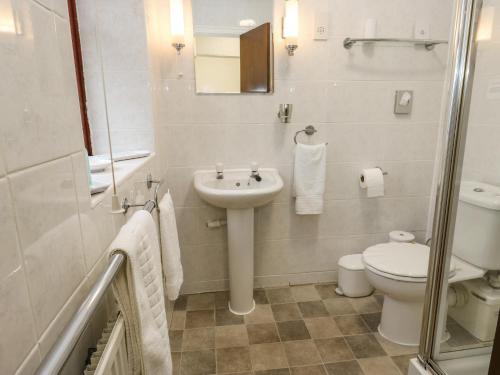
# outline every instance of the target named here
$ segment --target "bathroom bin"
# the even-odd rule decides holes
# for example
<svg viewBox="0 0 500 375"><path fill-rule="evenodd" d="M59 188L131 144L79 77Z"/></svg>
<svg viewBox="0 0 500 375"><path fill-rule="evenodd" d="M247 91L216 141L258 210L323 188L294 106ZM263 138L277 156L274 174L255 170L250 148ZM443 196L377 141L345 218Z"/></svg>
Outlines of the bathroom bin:
<svg viewBox="0 0 500 375"><path fill-rule="evenodd" d="M338 286L335 292L340 295L344 295L350 297L362 297L370 295L373 291L373 287L369 283L366 277L364 267L362 260L362 254L355 254L351 255L347 255L340 258L338 262L339 269L338 280Z"/></svg>

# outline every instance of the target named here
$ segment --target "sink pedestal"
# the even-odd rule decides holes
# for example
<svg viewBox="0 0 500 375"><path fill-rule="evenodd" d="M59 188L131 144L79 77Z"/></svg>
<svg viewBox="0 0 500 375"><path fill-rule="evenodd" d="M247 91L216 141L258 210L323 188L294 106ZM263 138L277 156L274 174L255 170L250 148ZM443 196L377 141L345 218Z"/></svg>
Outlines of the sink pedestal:
<svg viewBox="0 0 500 375"><path fill-rule="evenodd" d="M245 209L227 209L228 242L229 264L230 295L229 308L234 314L243 315L247 314L253 311L255 307L255 303L253 297L254 275L254 208L247 208Z"/></svg>

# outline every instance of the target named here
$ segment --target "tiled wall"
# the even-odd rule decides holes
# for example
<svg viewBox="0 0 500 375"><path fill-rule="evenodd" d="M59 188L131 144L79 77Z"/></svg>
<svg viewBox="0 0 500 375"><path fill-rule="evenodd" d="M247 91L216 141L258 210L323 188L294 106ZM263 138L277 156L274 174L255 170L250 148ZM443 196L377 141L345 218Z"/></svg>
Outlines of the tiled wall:
<svg viewBox="0 0 500 375"><path fill-rule="evenodd" d="M227 288L227 248L225 228L208 230L205 221L224 217L225 211L205 205L192 189L192 174L196 169L213 167L216 162L223 162L226 167L248 166L254 160L267 167L277 167L285 181L285 189L274 202L256 211L256 274L258 283L268 285L335 279L338 259L345 254L360 252L367 246L385 240L390 229L414 231L421 240L425 228L446 59L447 46L438 46L432 53L409 45L342 48L344 37L362 36L365 19L378 19L378 37L413 37L413 24L418 18L428 21L432 38L447 39L453 1L394 0L379 2L364 0L301 0L299 47L294 57L287 56L281 37L281 18L284 6L282 0L275 0L274 31L275 53L275 92L271 95L196 95L193 65L191 8L189 0L185 0L186 47L178 59L168 40L168 2L163 0L165 10L157 14L164 29L165 41L161 53L161 78L153 82L159 104L157 138L162 172L175 199L185 270L185 292ZM321 216L298 216L294 214L294 202L290 191L293 154L293 134L310 123L319 128L313 142L328 142L327 185L325 211ZM389 173L386 179L386 197L368 200L358 186L360 168L379 166ZM393 111L394 92L398 89L414 90L413 113L409 116L394 116ZM330 11L330 32L328 41L314 41L312 37L315 11ZM294 103L293 123L285 125L277 122L276 113L280 103Z"/></svg>
<svg viewBox="0 0 500 375"><path fill-rule="evenodd" d="M500 21L498 17L500 10L500 1L496 0L484 1L484 8L492 7L495 16L492 28L491 38L478 43L477 59L474 71L474 77L467 136L466 141L466 150L464 158L464 165L463 178L487 183L500 186L500 171L498 167L500 163L500 149L499 145L500 135L500 96L499 92L500 82Z"/></svg>
<svg viewBox="0 0 500 375"><path fill-rule="evenodd" d="M66 0L0 0L2 12L2 28L0 32L0 111L2 115L0 130L0 329L0 374L32 374L107 263L106 249L126 219L123 215L115 216L110 215L109 196L96 206L91 206L83 148L82 134ZM63 373L79 374L88 349L100 334L101 323L107 312L103 306L97 314L101 319L96 319L88 328ZM148 170L157 173L152 161L129 178L119 189L119 194L133 199L133 193L144 187L143 181ZM11 7L18 20L12 16L12 29L6 27Z"/></svg>
<svg viewBox="0 0 500 375"><path fill-rule="evenodd" d="M98 1L93 0L77 1L79 22L88 104L88 112L91 128L94 152L98 154L108 153L106 107L108 112L109 125L111 130L113 151L117 152L144 149L153 150L154 140L154 131L152 109L152 98L149 83L148 45L144 2L133 0Z"/></svg>

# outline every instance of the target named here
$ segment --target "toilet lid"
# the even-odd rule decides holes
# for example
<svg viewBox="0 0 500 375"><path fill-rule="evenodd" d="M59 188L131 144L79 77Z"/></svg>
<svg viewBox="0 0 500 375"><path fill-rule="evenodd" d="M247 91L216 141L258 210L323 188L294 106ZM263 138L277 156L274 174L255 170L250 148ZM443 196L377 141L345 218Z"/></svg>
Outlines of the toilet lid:
<svg viewBox="0 0 500 375"><path fill-rule="evenodd" d="M363 253L363 262L368 266L383 273L389 274L401 277L414 278L427 278L429 255L429 247L424 245L412 243L383 243L367 248ZM452 262L450 266L450 271L454 271L454 263Z"/></svg>

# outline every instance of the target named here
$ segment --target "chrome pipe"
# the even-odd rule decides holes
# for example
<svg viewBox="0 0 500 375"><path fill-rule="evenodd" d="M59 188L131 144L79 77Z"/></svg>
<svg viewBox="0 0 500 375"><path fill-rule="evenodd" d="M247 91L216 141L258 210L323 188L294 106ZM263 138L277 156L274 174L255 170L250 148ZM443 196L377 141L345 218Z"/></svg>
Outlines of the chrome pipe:
<svg viewBox="0 0 500 375"><path fill-rule="evenodd" d="M113 255L107 268L94 285L88 295L79 308L73 317L63 330L59 337L43 360L34 375L56 375L63 367L68 358L100 303L108 288L122 267L125 262L125 255L118 253Z"/></svg>
<svg viewBox="0 0 500 375"><path fill-rule="evenodd" d="M440 335L438 326L440 309L446 301L447 279L454 230L455 216L459 190L459 184L466 132L475 57L475 37L482 0L458 0L456 6L453 33L450 49L451 74L448 78L448 82L450 96L447 103L445 121L445 137L443 137L443 159L440 166L436 195L436 207L434 216L428 278L424 308L420 347L418 357L426 368L432 369L434 373L440 374L441 370L437 367L433 357Z"/></svg>

